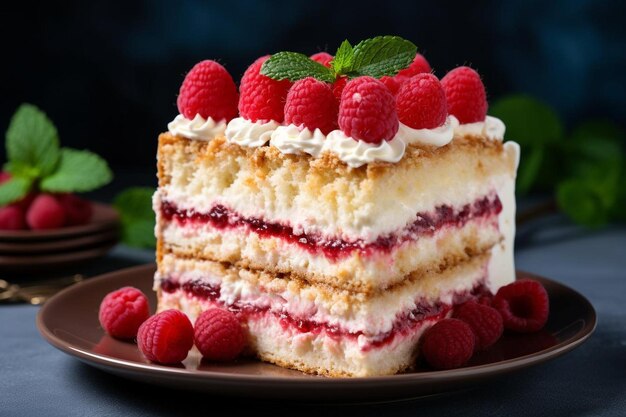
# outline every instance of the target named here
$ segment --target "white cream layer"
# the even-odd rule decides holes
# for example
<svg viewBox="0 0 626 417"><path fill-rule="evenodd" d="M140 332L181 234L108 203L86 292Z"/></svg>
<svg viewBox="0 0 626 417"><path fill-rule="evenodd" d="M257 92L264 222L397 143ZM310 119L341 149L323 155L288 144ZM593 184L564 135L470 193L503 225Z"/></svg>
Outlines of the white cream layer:
<svg viewBox="0 0 626 417"><path fill-rule="evenodd" d="M502 141L503 140L506 128L503 122L498 118L491 116L486 116L485 121L465 124L460 124L455 127L454 132L459 135L464 136L466 135L479 136L483 135L492 140Z"/></svg>
<svg viewBox="0 0 626 417"><path fill-rule="evenodd" d="M444 124L434 129L414 129L402 123L400 123L398 132L396 136L401 138L407 145L414 144L425 146L433 146L440 147L446 145L453 140L455 130L459 124L458 120L453 116L448 116Z"/></svg>
<svg viewBox="0 0 626 417"><path fill-rule="evenodd" d="M232 119L229 123L225 131L225 136L228 141L237 144L241 146L253 148L265 145L270 139L273 132L280 126L278 122L272 120L268 121L259 121L253 122L243 118L240 117Z"/></svg>
<svg viewBox="0 0 626 417"><path fill-rule="evenodd" d="M211 118L205 119L198 113L191 121L181 114L179 114L173 121L168 124L168 130L172 135L185 137L189 139L207 141L211 140L217 136L223 135L227 126L225 119L218 122Z"/></svg>

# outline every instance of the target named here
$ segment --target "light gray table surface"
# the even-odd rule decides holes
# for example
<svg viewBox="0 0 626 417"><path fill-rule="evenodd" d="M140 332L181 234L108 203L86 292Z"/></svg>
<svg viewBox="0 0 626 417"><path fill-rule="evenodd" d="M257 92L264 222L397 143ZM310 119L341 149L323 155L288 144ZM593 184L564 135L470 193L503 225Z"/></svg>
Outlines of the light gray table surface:
<svg viewBox="0 0 626 417"><path fill-rule="evenodd" d="M435 398L389 404L338 406L311 405L213 397L209 395L167 389L125 380L92 368L57 350L43 341L35 326L35 317L39 308L26 305L0 305L0 416L94 416L117 415L127 416L224 415L219 409L232 410L225 415L315 415L408 416L535 416L626 416L626 264L626 227L616 226L594 231L584 230L556 215L532 223L519 230L516 253L517 267L561 282L584 294L598 311L599 322L596 332L585 344L560 358L489 382L471 390ZM152 253L118 246L110 255L83 271L91 274L149 262L153 259Z"/></svg>

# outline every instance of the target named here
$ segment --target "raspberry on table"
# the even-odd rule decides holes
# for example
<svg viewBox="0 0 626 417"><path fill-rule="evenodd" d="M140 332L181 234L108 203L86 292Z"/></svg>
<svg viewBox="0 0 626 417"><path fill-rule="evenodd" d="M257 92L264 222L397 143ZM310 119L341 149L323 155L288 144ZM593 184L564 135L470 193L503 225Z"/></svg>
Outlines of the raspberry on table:
<svg viewBox="0 0 626 417"><path fill-rule="evenodd" d="M485 89L479 74L474 70L466 66L462 66L454 69L449 72L442 78L441 83L445 92L449 113L455 116L461 124L471 123L484 121L486 116L488 107Z"/></svg>
<svg viewBox="0 0 626 417"><path fill-rule="evenodd" d="M22 230L26 228L26 223L24 213L18 205L14 204L3 207L0 207L0 230Z"/></svg>
<svg viewBox="0 0 626 417"><path fill-rule="evenodd" d="M310 59L319 63L325 66L325 67L330 68L330 64L331 62L334 58L333 56L326 52L319 52L310 56Z"/></svg>
<svg viewBox="0 0 626 417"><path fill-rule="evenodd" d="M503 321L499 312L495 309L489 306L480 304L472 301L469 301L457 307L456 306L453 317L462 320L470 326L475 336L475 350L481 350L485 349L496 343L500 338L503 332Z"/></svg>
<svg viewBox="0 0 626 417"><path fill-rule="evenodd" d="M212 60L205 60L196 64L186 76L181 86L177 102L179 112L188 119L192 119L198 114L205 119L211 118L216 121L228 121L237 116L238 93L237 88L231 76L223 66Z"/></svg>
<svg viewBox="0 0 626 417"><path fill-rule="evenodd" d="M422 54L417 53L411 64L406 68L399 71L397 75L403 77L410 78L418 74L423 73L428 73L432 72L431 66Z"/></svg>
<svg viewBox="0 0 626 417"><path fill-rule="evenodd" d="M457 368L465 364L469 360L473 353L475 345L475 336L470 326L466 323L460 320L452 318L439 321L424 333L421 352L427 363L435 369L450 369Z"/></svg>
<svg viewBox="0 0 626 417"><path fill-rule="evenodd" d="M34 198L26 214L26 220L29 227L34 230L42 230L59 228L65 225L66 218L66 214L64 209L60 202L52 195L48 194L40 194Z"/></svg>
<svg viewBox="0 0 626 417"><path fill-rule="evenodd" d="M82 225L88 223L92 216L93 212L93 208L92 203L73 194L67 193L55 195L56 197L64 209L66 216L66 220L65 224L69 226L78 225Z"/></svg>
<svg viewBox="0 0 626 417"><path fill-rule="evenodd" d="M337 128L338 103L329 84L323 82L311 77L309 77L295 82L289 91L287 96L284 110L286 123L298 126L304 126L312 131L318 128L326 135Z"/></svg>
<svg viewBox="0 0 626 417"><path fill-rule="evenodd" d="M271 56L267 55L259 58L245 71L240 84L240 95L238 107L240 116L253 122L261 120L266 121L273 120L281 124L284 119L284 107L287 94L292 84L289 80L278 81L261 74L260 72L262 64Z"/></svg>
<svg viewBox="0 0 626 417"><path fill-rule="evenodd" d="M137 336L137 332L140 326L149 316L148 298L139 289L132 287L124 287L109 293L105 296L100 305L99 312L99 320L101 325L107 333L113 337L120 339L132 339Z"/></svg>
<svg viewBox="0 0 626 417"><path fill-rule="evenodd" d="M514 331L522 333L526 333L538 331L544 327L548 319L549 313L549 298L546 290L538 281L527 279L522 279L502 287L498 291L493 300L493 307L499 311L502 317L505 328Z"/></svg>
<svg viewBox="0 0 626 417"><path fill-rule="evenodd" d="M137 343L140 350L148 360L162 364L175 364L184 360L193 346L194 340L193 341L194 332L193 327L189 319L185 314L178 310L171 309L166 310L147 319L139 328L137 335Z"/></svg>
<svg viewBox="0 0 626 417"><path fill-rule="evenodd" d="M399 127L398 117L395 108L395 99L387 87L377 79L367 76L362 76L349 81L343 91L339 111L338 125L347 136L370 143L378 144L385 140L391 140L397 132Z"/></svg>
<svg viewBox="0 0 626 417"><path fill-rule="evenodd" d="M194 335L195 345L204 357L210 360L219 361L228 361L233 360L240 355L245 346L245 334L236 316L231 312L217 308L211 308L201 314L195 322Z"/></svg>
<svg viewBox="0 0 626 417"><path fill-rule="evenodd" d="M396 108L400 122L414 129L433 129L442 125L447 118L448 112L445 93L437 77L429 73L423 73L414 76L402 85L396 96Z"/></svg>

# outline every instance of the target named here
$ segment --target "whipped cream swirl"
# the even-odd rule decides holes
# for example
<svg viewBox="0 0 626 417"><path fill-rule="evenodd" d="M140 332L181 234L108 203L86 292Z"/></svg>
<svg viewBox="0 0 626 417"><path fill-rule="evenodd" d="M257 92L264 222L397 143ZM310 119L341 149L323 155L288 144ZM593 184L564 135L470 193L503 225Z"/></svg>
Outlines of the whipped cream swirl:
<svg viewBox="0 0 626 417"><path fill-rule="evenodd" d="M280 125L278 122L272 120L268 121L258 121L254 122L243 118L239 117L231 120L226 128L225 133L226 139L241 146L254 148L265 145L270 139L272 134Z"/></svg>
<svg viewBox="0 0 626 417"><path fill-rule="evenodd" d="M455 128L459 125L458 121L455 117L450 115L446 119L445 123L438 127L433 129L415 129L401 123L396 137L400 137L407 145L412 144L416 144L426 146L433 146L440 147L446 145L453 140Z"/></svg>
<svg viewBox="0 0 626 417"><path fill-rule="evenodd" d="M335 130L329 133L324 144L323 150L327 150L333 153L349 166L355 168L374 161L395 162L399 162L405 153L406 143L397 135L390 141L383 140L380 144L373 144L354 139L348 136L341 130Z"/></svg>
<svg viewBox="0 0 626 417"><path fill-rule="evenodd" d="M317 128L313 131L305 127L301 127L291 124L287 126L280 126L272 133L271 137L270 144L278 149L284 154L294 154L305 153L317 158L322 150L327 137Z"/></svg>
<svg viewBox="0 0 626 417"><path fill-rule="evenodd" d="M503 122L498 118L487 115L485 120L481 122L462 124L458 125L455 129L455 133L464 136L466 135L479 136L483 135L492 140L501 141L503 140L506 128Z"/></svg>
<svg viewBox="0 0 626 417"><path fill-rule="evenodd" d="M212 118L205 119L198 113L191 121L181 114L178 114L173 121L168 124L168 129L171 134L177 136L181 136L190 139L208 141L217 136L224 134L227 124L225 120L217 122Z"/></svg>

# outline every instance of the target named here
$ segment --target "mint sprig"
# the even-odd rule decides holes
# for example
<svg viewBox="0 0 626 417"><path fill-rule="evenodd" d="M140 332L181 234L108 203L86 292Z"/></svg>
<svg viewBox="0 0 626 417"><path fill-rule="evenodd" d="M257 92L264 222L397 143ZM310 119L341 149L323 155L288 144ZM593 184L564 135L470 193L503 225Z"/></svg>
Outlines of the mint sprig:
<svg viewBox="0 0 626 417"><path fill-rule="evenodd" d="M57 129L49 118L36 106L29 104L22 104L12 118L6 133L6 147L8 160L3 168L11 174L11 179L0 186L0 206L20 200L33 188L49 192L84 192L93 190L111 181L112 174L105 160L92 152L60 147Z"/></svg>
<svg viewBox="0 0 626 417"><path fill-rule="evenodd" d="M271 56L261 67L261 74L277 80L285 80L295 81L308 77L312 77L325 82L333 82L338 76L346 76L350 78L366 75L378 78L386 75L391 76L410 65L417 52L417 47L411 42L396 36L380 36L362 41L353 48L346 39L338 48L330 68L325 67L302 54L291 52L280 52Z"/></svg>
<svg viewBox="0 0 626 417"><path fill-rule="evenodd" d="M145 187L132 187L121 192L114 200L114 205L118 210L120 214L122 225L122 241L129 246L152 248L156 247L155 230L155 215L152 208L152 196L154 193L154 189Z"/></svg>

